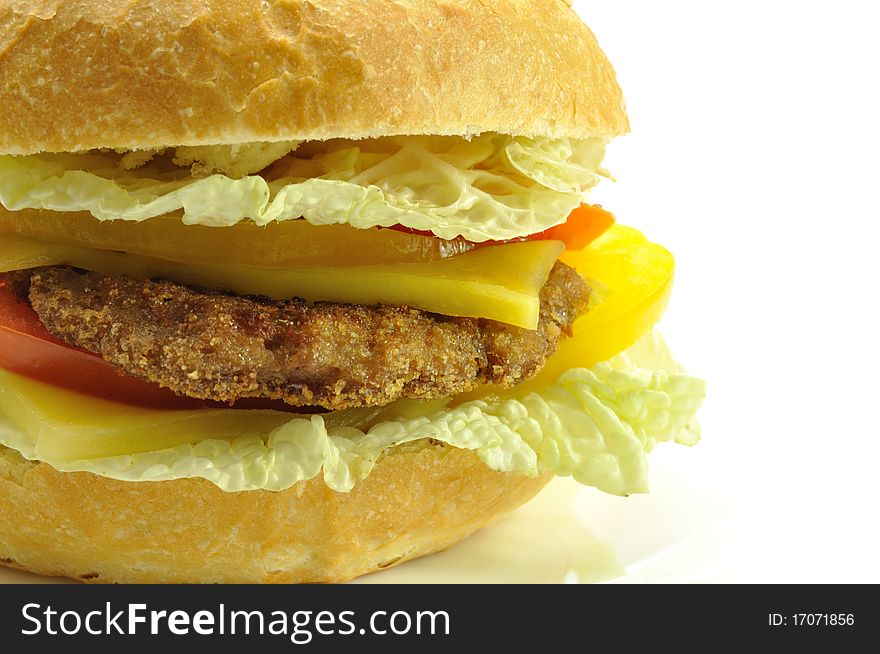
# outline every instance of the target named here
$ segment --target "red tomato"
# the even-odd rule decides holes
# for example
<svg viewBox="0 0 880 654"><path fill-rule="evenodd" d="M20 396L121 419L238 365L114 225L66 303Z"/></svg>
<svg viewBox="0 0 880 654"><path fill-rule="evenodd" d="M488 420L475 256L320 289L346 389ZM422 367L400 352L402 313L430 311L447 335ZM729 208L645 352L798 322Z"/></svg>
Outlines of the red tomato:
<svg viewBox="0 0 880 654"><path fill-rule="evenodd" d="M582 250L611 227L615 221L614 215L597 205L582 204L571 213L565 222L549 229L520 239L512 239L513 241L524 240L558 240L564 242L567 250ZM389 229L422 236L434 236L431 232L412 229L401 225L394 225ZM486 246L495 245L509 241L487 241L476 244L478 246Z"/></svg>
<svg viewBox="0 0 880 654"><path fill-rule="evenodd" d="M570 214L566 222L529 237L530 240L559 240L565 242L567 250L582 250L609 229L615 222L614 216L597 205L582 204Z"/></svg>
<svg viewBox="0 0 880 654"><path fill-rule="evenodd" d="M195 409L207 407L227 407L223 404L179 396L167 389L125 374L113 365L96 355L73 347L54 337L45 328L34 311L27 303L18 301L6 283L0 279L0 368L43 382L93 396L131 405L162 409ZM298 408L276 401L255 398L238 400L232 408L253 409L273 409L297 412ZM309 413L321 410L307 409Z"/></svg>

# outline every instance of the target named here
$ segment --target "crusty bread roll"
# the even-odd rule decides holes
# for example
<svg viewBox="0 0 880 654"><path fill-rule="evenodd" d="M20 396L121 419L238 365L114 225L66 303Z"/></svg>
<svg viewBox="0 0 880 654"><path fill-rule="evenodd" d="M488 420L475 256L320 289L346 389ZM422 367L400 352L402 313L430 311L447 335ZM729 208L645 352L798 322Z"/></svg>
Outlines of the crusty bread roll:
<svg viewBox="0 0 880 654"><path fill-rule="evenodd" d="M255 583L340 582L444 549L531 499L550 479L547 475L535 478L492 471L471 452L425 441L422 445L396 448L381 458L370 475L349 493L334 493L319 477L299 484L284 492L257 491L228 493L201 479L135 483L114 480L87 473L61 473L45 464L26 461L17 452L0 446L0 564L48 575L58 575L95 583Z"/></svg>
<svg viewBox="0 0 880 654"><path fill-rule="evenodd" d="M590 31L563 0L263 0L178 0L170 3L151 0L24 0L0 5L0 154L76 151L101 147L142 149L166 146L428 134L465 135L489 131L525 136L614 137L629 129L623 99L612 68Z"/></svg>

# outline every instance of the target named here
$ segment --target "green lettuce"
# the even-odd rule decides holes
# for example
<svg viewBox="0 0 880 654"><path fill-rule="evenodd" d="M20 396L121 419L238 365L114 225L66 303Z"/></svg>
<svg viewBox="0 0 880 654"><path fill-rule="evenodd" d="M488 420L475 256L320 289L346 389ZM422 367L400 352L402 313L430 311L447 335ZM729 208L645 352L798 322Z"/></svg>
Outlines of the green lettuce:
<svg viewBox="0 0 880 654"><path fill-rule="evenodd" d="M248 218L260 225L302 217L314 224L349 224L358 228L399 225L431 232L447 240L461 235L471 241L503 240L540 232L562 222L606 172L601 169L604 140L532 139L487 133L469 140L458 137L403 137L305 144L272 165L264 176L248 175L236 180L218 173L198 179L167 156L153 157L152 152L136 158L146 165L126 171L131 155L94 152L80 154L0 155L0 203L9 210L42 209L57 211L88 211L98 219L139 221L181 211L184 223L226 227Z"/></svg>
<svg viewBox="0 0 880 654"><path fill-rule="evenodd" d="M699 440L699 430L694 418L706 392L703 382L685 374L674 362L659 334L651 333L627 351L590 369L579 368L567 371L554 384L516 399L471 401L457 406L442 406L421 417L387 417L364 432L352 427L329 427L320 415L290 420L264 437L253 435L231 440L214 439L153 452L78 461L45 461L61 471L85 471L126 481L155 481L194 477L208 479L227 492L260 489L281 490L321 474L329 487L344 493L369 474L378 458L391 447L430 438L474 452L493 470L535 475L549 471L618 496L648 491L646 455L660 442L673 441L691 446ZM25 458L38 459L31 439L0 416L0 443L21 452Z"/></svg>

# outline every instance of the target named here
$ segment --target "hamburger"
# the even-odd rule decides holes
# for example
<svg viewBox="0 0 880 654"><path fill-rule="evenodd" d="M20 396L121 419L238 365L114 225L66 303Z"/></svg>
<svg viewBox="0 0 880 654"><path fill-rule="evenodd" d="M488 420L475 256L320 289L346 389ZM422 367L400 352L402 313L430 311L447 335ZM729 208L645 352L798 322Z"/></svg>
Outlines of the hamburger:
<svg viewBox="0 0 880 654"><path fill-rule="evenodd" d="M703 384L677 366L653 327L669 299L674 261L666 250L588 201L589 189L610 175L601 167L606 144L629 130L624 101L611 66L588 28L562 0L360 0L210 0L77 2L22 0L0 10L0 353L0 563L17 568L93 582L332 582L346 580L446 548L529 500L554 476L567 476L617 496L647 491L646 454L661 441L695 444Z"/></svg>

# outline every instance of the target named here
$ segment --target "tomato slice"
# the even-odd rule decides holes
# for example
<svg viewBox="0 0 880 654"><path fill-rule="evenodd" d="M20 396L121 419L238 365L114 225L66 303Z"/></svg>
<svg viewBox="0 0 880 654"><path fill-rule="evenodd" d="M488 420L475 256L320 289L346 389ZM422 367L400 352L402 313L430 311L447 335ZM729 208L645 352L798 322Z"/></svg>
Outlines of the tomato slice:
<svg viewBox="0 0 880 654"><path fill-rule="evenodd" d="M19 301L5 280L0 280L0 368L40 381L85 394L131 405L149 408L183 410L209 407L228 408L225 404L184 397L158 385L127 375L97 355L71 346L51 335L41 322L37 314L27 303ZM320 413L320 409L291 407L282 402L255 398L236 401L232 408L247 409L271 409L292 412Z"/></svg>
<svg viewBox="0 0 880 654"><path fill-rule="evenodd" d="M615 216L598 205L582 204L571 213L565 222L549 229L526 237L504 241L496 241L492 240L479 243L471 243L460 237L449 242L459 246L458 250L453 250L450 254L457 254L473 247L489 246L513 241L530 240L556 240L564 242L568 251L575 251L582 250L611 228L615 222ZM394 225L388 229L420 236L434 236L432 232L417 230L400 225Z"/></svg>
<svg viewBox="0 0 880 654"><path fill-rule="evenodd" d="M604 233L615 223L615 216L598 205L582 204L570 214L566 222L529 237L530 240L559 240L565 243L567 251L575 251L582 250Z"/></svg>
<svg viewBox="0 0 880 654"><path fill-rule="evenodd" d="M0 367L27 377L79 392L123 403L156 408L197 408L204 406L204 402L179 397L169 390L124 374L112 365L96 355L72 347L48 333L31 306L17 300L6 282L0 280Z"/></svg>

